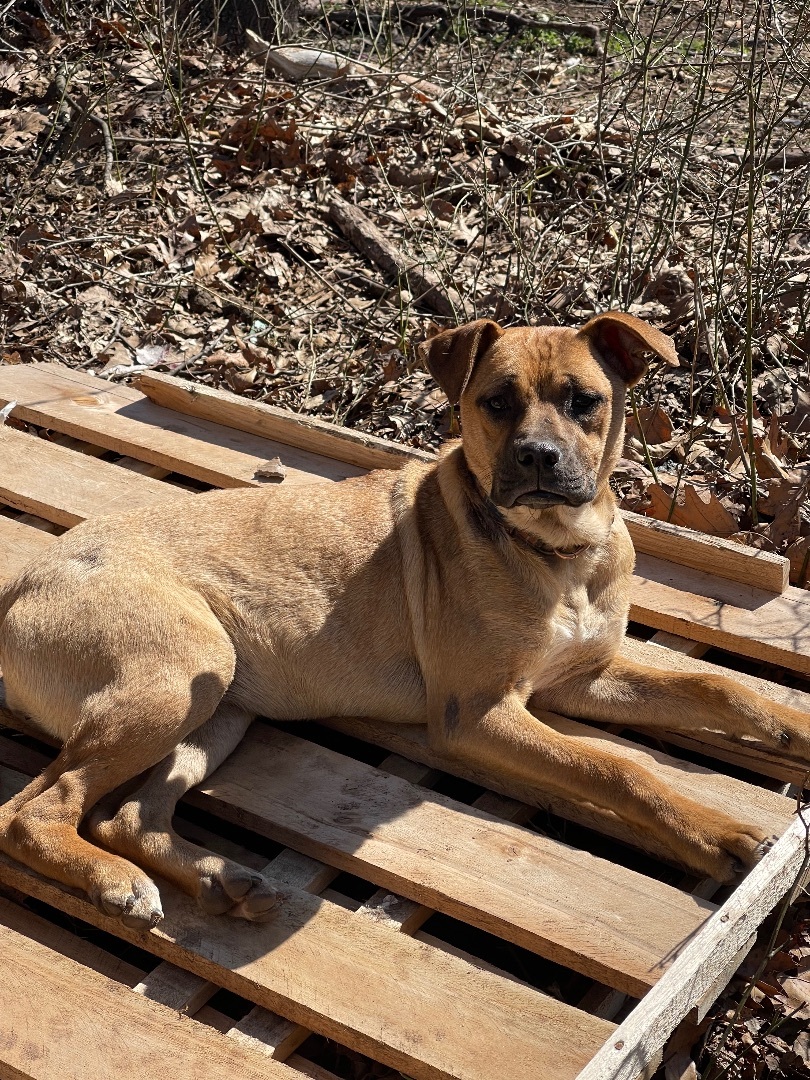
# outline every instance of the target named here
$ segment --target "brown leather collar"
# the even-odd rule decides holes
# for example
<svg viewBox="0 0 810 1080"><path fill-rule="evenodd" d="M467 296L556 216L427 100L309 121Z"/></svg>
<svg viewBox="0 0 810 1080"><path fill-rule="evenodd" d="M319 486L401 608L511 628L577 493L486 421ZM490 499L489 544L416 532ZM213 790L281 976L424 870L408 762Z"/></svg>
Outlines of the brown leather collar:
<svg viewBox="0 0 810 1080"><path fill-rule="evenodd" d="M498 507L482 489L478 480L464 461L464 466L469 483L471 501L475 505L479 518L483 514L490 526L495 525L497 529L536 554L568 560L575 559L594 545L585 542L570 549L562 549L549 546L534 538L523 530L509 524Z"/></svg>
<svg viewBox="0 0 810 1080"><path fill-rule="evenodd" d="M563 549L551 547L535 539L529 534L511 525L501 517L501 526L511 537L538 554L557 557L561 559L570 560L574 559L593 546L587 542L570 549Z"/></svg>

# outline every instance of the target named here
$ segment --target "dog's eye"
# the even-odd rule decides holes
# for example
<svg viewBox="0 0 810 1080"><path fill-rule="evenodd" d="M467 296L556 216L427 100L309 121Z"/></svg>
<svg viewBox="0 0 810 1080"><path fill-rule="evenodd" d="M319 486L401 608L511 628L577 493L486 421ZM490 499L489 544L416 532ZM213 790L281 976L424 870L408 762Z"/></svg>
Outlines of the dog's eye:
<svg viewBox="0 0 810 1080"><path fill-rule="evenodd" d="M485 403L487 408L494 413L501 413L509 409L509 404L507 400L504 396L498 395L488 399Z"/></svg>
<svg viewBox="0 0 810 1080"><path fill-rule="evenodd" d="M600 395L586 392L576 392L572 395L570 408L573 415L579 417L588 415L592 412L604 401Z"/></svg>

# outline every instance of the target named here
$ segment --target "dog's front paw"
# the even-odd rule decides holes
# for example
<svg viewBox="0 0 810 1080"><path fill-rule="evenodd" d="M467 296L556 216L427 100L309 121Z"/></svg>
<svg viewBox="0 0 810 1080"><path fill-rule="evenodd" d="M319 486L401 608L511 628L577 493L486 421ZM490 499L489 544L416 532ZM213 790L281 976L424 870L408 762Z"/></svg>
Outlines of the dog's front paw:
<svg viewBox="0 0 810 1080"><path fill-rule="evenodd" d="M810 769L810 718L806 718L803 726L795 723L784 723L777 725L777 734L776 741L779 748L784 752L786 756L805 765Z"/></svg>
<svg viewBox="0 0 810 1080"><path fill-rule="evenodd" d="M776 841L777 837L767 833L755 826L730 821L727 825L701 837L700 842L705 858L701 860L700 869L718 881L727 881L754 866L770 849Z"/></svg>
<svg viewBox="0 0 810 1080"><path fill-rule="evenodd" d="M92 887L89 892L90 899L103 914L120 919L127 926L137 929L150 929L159 923L164 917L159 892L154 883L146 875L134 876L128 879L106 880Z"/></svg>
<svg viewBox="0 0 810 1080"><path fill-rule="evenodd" d="M225 861L214 872L203 875L200 879L199 904L207 914L227 914L253 921L260 921L267 918L278 903L278 895L274 886L261 875L237 863Z"/></svg>

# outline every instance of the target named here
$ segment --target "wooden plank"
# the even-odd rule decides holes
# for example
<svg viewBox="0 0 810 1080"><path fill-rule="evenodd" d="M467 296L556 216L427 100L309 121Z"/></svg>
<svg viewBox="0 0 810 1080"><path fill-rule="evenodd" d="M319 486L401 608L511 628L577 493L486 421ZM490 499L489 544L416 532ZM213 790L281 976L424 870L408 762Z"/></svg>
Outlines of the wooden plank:
<svg viewBox="0 0 810 1080"><path fill-rule="evenodd" d="M134 931L97 911L89 902L70 894L11 860L0 856L0 880L190 970L230 990L420 1080L489 1080L499 1070L514 1080L532 1080L542 1074L570 1080L608 1036L613 1025L403 935L397 935L330 902L296 890L285 890L284 901L272 920L260 924L203 915L192 900L166 884L162 888L165 920L151 932ZM159 1007L128 991L132 1000Z"/></svg>
<svg viewBox="0 0 810 1080"><path fill-rule="evenodd" d="M0 584L4 581L16 576L32 558L46 550L57 539L54 535L35 528L28 524L0 515Z"/></svg>
<svg viewBox="0 0 810 1080"><path fill-rule="evenodd" d="M152 971L148 973L133 986L134 992L150 1000L182 1013L193 1015L218 991L217 986L193 973L163 961Z"/></svg>
<svg viewBox="0 0 810 1080"><path fill-rule="evenodd" d="M58 524L70 527L90 516L124 512L132 509L153 506L171 499L181 499L189 496L166 484L134 473L93 457L81 454L3 425L0 429L0 501L24 511L36 514Z"/></svg>
<svg viewBox="0 0 810 1080"><path fill-rule="evenodd" d="M256 1049L269 1054L284 1061L310 1033L306 1027L295 1024L255 1006L236 1024L228 1028L227 1034L245 1041ZM390 894L384 889L380 889L354 914L373 919L394 932L412 934L423 941L429 940L419 929L433 912L421 904ZM534 813L533 808L490 792L486 792L473 802L473 806L512 821L525 820ZM442 774L396 755L391 755L379 767L416 784L421 781L431 783ZM464 959L490 970L497 970L466 953ZM431 943L441 948L447 945L431 938ZM603 1013L595 1013L605 1019L613 1019ZM497 973L510 978L504 971Z"/></svg>
<svg viewBox="0 0 810 1080"><path fill-rule="evenodd" d="M63 1080L67 1077L80 1077L84 1080L148 1080L167 1075L167 1059L171 1061L171 1074L184 1077L205 1076L236 1080L268 1078L295 1080L297 1074L288 1066L265 1059L227 1039L211 1029L133 994L127 987L100 974L0 923L0 1014L3 1018L0 1040L0 1076L34 1080Z"/></svg>
<svg viewBox="0 0 810 1080"><path fill-rule="evenodd" d="M790 586L780 595L740 583L733 583L712 575L639 553L632 583L630 618L649 626L804 673L810 673L810 593Z"/></svg>
<svg viewBox="0 0 810 1080"><path fill-rule="evenodd" d="M726 539L709 535L626 511L621 512L637 552L670 561L732 581L745 583L753 587L778 594L783 593L789 584L789 560L779 555L738 544Z"/></svg>
<svg viewBox="0 0 810 1080"><path fill-rule="evenodd" d="M196 839L213 851L258 870L278 883L313 893L321 892L338 876L338 870L291 849L285 849L269 862L245 849L235 849L232 842L207 830L201 830ZM218 989L216 985L164 961L155 968L134 990L146 996L178 1010L194 1015ZM406 776L414 783L439 775L433 770L390 754L383 764L393 773ZM303 1039L293 1045L281 1039L280 1033L285 1025L298 1029L296 1025L258 1008L253 1010L259 1027L275 1034L290 1054ZM188 836L188 824L178 823L183 835ZM254 1031L254 1043L258 1046L261 1040ZM4 740L0 740L0 756ZM271 1050L278 1051L279 1047L274 1045ZM273 1056L281 1058L281 1054L277 1052ZM4 761L10 765L14 767L14 762Z"/></svg>
<svg viewBox="0 0 810 1080"><path fill-rule="evenodd" d="M562 734L584 744L615 755L619 762L633 762L647 769L682 795L734 817L740 816L743 807L745 818L778 835L785 829L795 808L794 801L715 771L677 759L658 750L636 744L611 733L557 715L552 726ZM531 785L505 779L488 770L449 758L432 750L428 745L424 728L413 725L382 725L358 718L333 717L323 722L338 730L441 769L524 802L546 808L563 817L635 846L641 846L640 834L615 815L591 804L568 800ZM645 850L672 862L672 853L663 845L646 836L643 841ZM673 654L678 661L700 662ZM665 658L666 650L659 650Z"/></svg>
<svg viewBox="0 0 810 1080"><path fill-rule="evenodd" d="M21 906L0 896L0 924L105 976L130 986L142 979L144 971L100 947ZM0 1035L0 1060L2 1057L2 1039Z"/></svg>
<svg viewBox="0 0 810 1080"><path fill-rule="evenodd" d="M315 1080L341 1080L336 1075L296 1053L290 1056L287 1063L298 1072ZM195 1017L224 1034L230 1034L230 1030L233 1024L232 1018L209 1006L205 1006Z"/></svg>
<svg viewBox="0 0 810 1080"><path fill-rule="evenodd" d="M130 455L146 463L180 473L219 487L250 486L263 482L254 476L257 468L278 455L288 470L286 482L310 483L328 479L335 480L362 473L361 469L337 460L185 414L161 407L133 388L107 381L56 363L39 363L0 368L0 406L15 400L13 416L119 453Z"/></svg>
<svg viewBox="0 0 810 1080"><path fill-rule="evenodd" d="M706 919L714 906L670 887L437 794L428 795L412 785L352 759L263 724L256 724L223 766L189 796L190 800L246 827L531 950L638 997L660 977L667 960Z"/></svg>
<svg viewBox="0 0 810 1080"><path fill-rule="evenodd" d="M580 1073L577 1080L633 1080L663 1046L678 1023L713 990L719 974L728 971L728 966L745 946L752 934L785 894L793 889L808 863L808 833L810 821L799 816L774 847L743 881L696 938L689 942L667 973L610 1037L603 1047Z"/></svg>
<svg viewBox="0 0 810 1080"><path fill-rule="evenodd" d="M260 1051L284 1061L311 1034L305 1026L295 1024L255 1006L236 1024L227 1028L227 1034L243 1041ZM382 888L356 910L356 915L373 919L394 932L415 934L433 912L419 903L390 894ZM440 777L439 772L395 755L391 755L381 763L380 768L412 783L432 784ZM486 791L472 805L509 820L524 820L534 812L531 807ZM495 970L476 958L466 955L468 961ZM327 868L313 860L307 860L313 866ZM290 853L288 848L279 858ZM505 972L497 972L508 978ZM426 940L423 934L419 940Z"/></svg>
<svg viewBox="0 0 810 1080"><path fill-rule="evenodd" d="M153 999L188 1012L211 995L216 988L214 984L164 961L135 988ZM234 1037L243 1032L246 1044L258 1049L260 1038L276 1039L278 1045L271 1045L273 1056L282 1057L300 1045L308 1030L307 1026L280 1019L262 1008L251 1011L245 1025L234 1025ZM394 928L404 933L414 933L431 913L419 904L393 897L382 890L356 912L386 929ZM320 888L337 874L333 869L296 852L287 850L279 855L265 869L275 880L303 889ZM492 809L499 809L510 816L523 817L528 809L514 801L486 793L479 801ZM416 778L426 775L426 768L409 761L389 758L383 764L390 773L382 774L390 780L395 772ZM22 787L26 778L8 769L0 770L0 794L4 777L9 787L3 797L9 797ZM481 962L457 951L472 967L481 968ZM28 766L38 764L35 760L25 762ZM224 985L220 977L216 984Z"/></svg>
<svg viewBox="0 0 810 1080"><path fill-rule="evenodd" d="M702 656L711 648L708 644L696 641L663 631L657 631L649 640L654 644L673 651L696 657Z"/></svg>
<svg viewBox="0 0 810 1080"><path fill-rule="evenodd" d="M288 1065L304 1076L310 1078L310 1080L342 1080L337 1075L298 1054L293 1054L287 1061Z"/></svg>
<svg viewBox="0 0 810 1080"><path fill-rule="evenodd" d="M755 774L803 787L807 786L808 766L788 759L778 751L764 747L752 741L736 741L708 731L691 734L659 728L654 734L649 728L645 730L635 725L629 725L638 733L660 739L670 745L745 769Z"/></svg>
<svg viewBox="0 0 810 1080"><path fill-rule="evenodd" d="M396 444L362 432L342 427L196 383L155 372L143 372L136 380L137 387L152 401L176 411L270 439L352 464L362 469L397 468L409 460L434 461L434 455Z"/></svg>

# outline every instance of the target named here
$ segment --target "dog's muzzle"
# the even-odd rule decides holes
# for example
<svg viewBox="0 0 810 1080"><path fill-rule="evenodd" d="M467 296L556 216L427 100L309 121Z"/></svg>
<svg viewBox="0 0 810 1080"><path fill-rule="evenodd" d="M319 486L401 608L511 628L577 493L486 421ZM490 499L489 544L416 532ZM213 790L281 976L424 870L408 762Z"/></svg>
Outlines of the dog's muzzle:
<svg viewBox="0 0 810 1080"><path fill-rule="evenodd" d="M513 445L510 459L494 478L491 496L496 505L508 509L516 505L528 506L534 509L542 509L559 505L580 506L592 500L596 493L595 477L586 475L566 451L550 440L520 440Z"/></svg>

